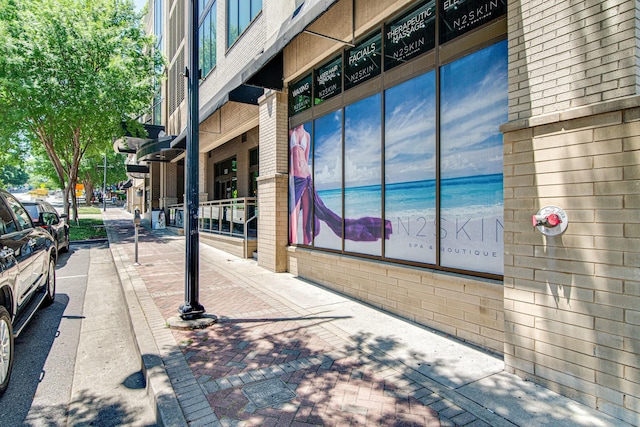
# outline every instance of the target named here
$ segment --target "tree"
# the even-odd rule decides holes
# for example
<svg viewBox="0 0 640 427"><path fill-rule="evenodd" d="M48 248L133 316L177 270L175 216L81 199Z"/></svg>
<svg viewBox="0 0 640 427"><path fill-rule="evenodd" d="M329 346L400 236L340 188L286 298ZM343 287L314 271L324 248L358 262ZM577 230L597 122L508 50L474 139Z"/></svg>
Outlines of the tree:
<svg viewBox="0 0 640 427"><path fill-rule="evenodd" d="M126 179L126 170L122 155L117 153L112 150L109 150L101 155L84 156L86 157L82 160L80 177L84 185L87 201L89 201L94 189L103 189L104 181L104 156L106 155L107 170L106 177L106 184L111 185L118 183Z"/></svg>
<svg viewBox="0 0 640 427"><path fill-rule="evenodd" d="M5 164L0 171L0 180L4 185L13 186L21 186L27 183L29 179L29 175L24 168L20 168L14 165L10 164Z"/></svg>
<svg viewBox="0 0 640 427"><path fill-rule="evenodd" d="M69 213L69 199L73 206L73 218L77 219L77 205L74 191L79 175L82 158L88 153L103 153L110 149L112 138L123 135L122 122L128 123L128 130L137 136L143 132L142 126L133 119L147 109L154 95L154 80L161 78L162 62L161 54L153 49L153 40L143 31L141 14L136 13L131 0L0 0L0 128L0 132L14 136L27 135L26 139L38 141L31 146L34 156L47 156L62 187L65 213Z"/></svg>
<svg viewBox="0 0 640 427"><path fill-rule="evenodd" d="M0 133L0 186L18 186L26 184L29 179L29 175L24 165L27 159L28 149L28 144L23 140L12 141L4 137Z"/></svg>

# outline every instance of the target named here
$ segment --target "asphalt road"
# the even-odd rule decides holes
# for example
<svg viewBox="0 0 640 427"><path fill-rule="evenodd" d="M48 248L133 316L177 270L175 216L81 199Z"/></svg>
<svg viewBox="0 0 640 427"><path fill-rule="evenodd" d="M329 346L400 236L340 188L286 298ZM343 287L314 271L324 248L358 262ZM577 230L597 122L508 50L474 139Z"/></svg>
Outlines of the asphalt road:
<svg viewBox="0 0 640 427"><path fill-rule="evenodd" d="M108 426L150 426L156 424L145 389L144 378L140 369L141 363L135 347L116 271L107 243L88 245L72 245L69 254L61 254L56 271L57 277L56 301L49 307L40 309L15 342L15 359L11 381L8 390L0 400L0 427L24 426L77 426L81 425Z"/></svg>

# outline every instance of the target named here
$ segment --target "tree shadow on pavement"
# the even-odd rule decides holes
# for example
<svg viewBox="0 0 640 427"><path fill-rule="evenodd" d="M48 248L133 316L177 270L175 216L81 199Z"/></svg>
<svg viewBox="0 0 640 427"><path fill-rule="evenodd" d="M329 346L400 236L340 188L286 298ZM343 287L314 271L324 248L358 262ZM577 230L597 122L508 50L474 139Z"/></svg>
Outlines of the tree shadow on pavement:
<svg viewBox="0 0 640 427"><path fill-rule="evenodd" d="M424 405L443 400L440 396L412 379L416 372L388 354L402 345L394 339L366 334L351 337L342 343L326 334L324 327L336 319L329 317L261 317L223 318L210 329L173 332L196 379L207 393L207 397L214 411L223 424L243 422L247 425L290 425L295 423L321 425L391 425L416 426L441 425L441 416L437 411ZM243 390L246 385L263 382L278 377L297 395L293 399L258 409Z"/></svg>
<svg viewBox="0 0 640 427"><path fill-rule="evenodd" d="M132 426L155 426L156 424L145 424L140 422L141 409L126 407L117 396L107 398L97 396L86 390L82 390L74 401L70 403L68 408L64 405L58 405L42 407L33 407L24 425L53 426L68 425L76 427L83 426L90 426L111 427L127 425ZM61 424L60 414L67 414L68 418Z"/></svg>

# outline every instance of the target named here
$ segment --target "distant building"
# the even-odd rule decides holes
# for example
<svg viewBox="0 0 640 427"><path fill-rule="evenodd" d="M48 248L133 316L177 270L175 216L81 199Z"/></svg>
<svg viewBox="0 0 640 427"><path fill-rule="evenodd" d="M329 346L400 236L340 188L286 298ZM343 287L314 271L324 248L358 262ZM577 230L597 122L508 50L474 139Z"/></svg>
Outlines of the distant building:
<svg viewBox="0 0 640 427"><path fill-rule="evenodd" d="M634 425L640 423L640 86L638 5L634 0L593 1L473 0L392 1L332 0L200 0L200 159L201 241L243 257L257 256L258 264L275 272L289 272L410 320L503 355L507 370ZM164 209L168 226L181 227L184 196L184 154L187 116L185 67L190 53L187 48L188 0L154 0L149 3L148 27L169 62L146 122L157 134L116 147L129 153L130 172L135 179L129 193L150 220L153 209Z"/></svg>

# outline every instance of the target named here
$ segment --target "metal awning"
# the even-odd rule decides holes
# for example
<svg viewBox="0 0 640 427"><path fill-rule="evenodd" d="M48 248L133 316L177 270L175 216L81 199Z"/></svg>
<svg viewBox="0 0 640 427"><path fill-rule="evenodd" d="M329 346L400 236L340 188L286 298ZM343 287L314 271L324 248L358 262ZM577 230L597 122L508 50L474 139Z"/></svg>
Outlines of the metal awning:
<svg viewBox="0 0 640 427"><path fill-rule="evenodd" d="M127 164L126 167L126 172L128 173L141 174L145 174L149 173L149 168L147 165Z"/></svg>
<svg viewBox="0 0 640 427"><path fill-rule="evenodd" d="M171 142L174 140L175 136L166 136L160 138L154 139L147 142L139 147L136 153L136 163L145 162L143 161L149 162L153 161L160 162L168 162L172 160L182 153L182 149L171 148Z"/></svg>
<svg viewBox="0 0 640 427"><path fill-rule="evenodd" d="M147 134L146 137L135 136L126 128L126 124L124 122L122 126L125 131L125 135L114 140L113 146L115 152L125 154L135 154L140 146L150 141L163 136L165 128L164 126L158 125L146 124L142 125Z"/></svg>

